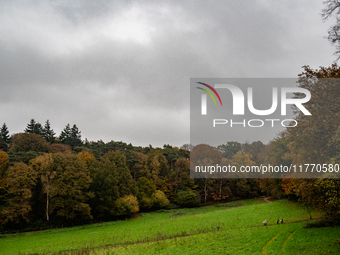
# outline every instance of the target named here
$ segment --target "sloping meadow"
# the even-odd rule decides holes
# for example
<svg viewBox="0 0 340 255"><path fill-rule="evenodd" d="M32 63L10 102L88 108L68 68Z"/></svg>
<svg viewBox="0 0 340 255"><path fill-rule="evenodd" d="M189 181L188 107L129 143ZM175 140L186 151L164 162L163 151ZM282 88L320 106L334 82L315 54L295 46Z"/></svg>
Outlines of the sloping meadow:
<svg viewBox="0 0 340 255"><path fill-rule="evenodd" d="M4 236L0 241L0 248L1 254L44 254L48 253L71 254L146 254L150 253L183 254L205 252L201 254L208 254L212 251L220 253L233 254L245 254L249 253L268 254L268 252L292 252L298 248L301 242L296 242L294 238L303 235L300 231L306 231L316 238L318 233L324 231L319 229L304 229L305 221L322 217L323 213L316 211L308 212L306 207L287 201L279 201L271 203L265 202L261 199L253 199L199 208L166 210L141 215L142 217L126 221L120 221L69 228L49 230L45 231ZM330 236L340 236L340 228L333 228L338 234L331 235L331 231L325 231L330 235L326 240L340 250L335 244L336 240ZM283 224L277 225L277 219L283 219ZM267 226L262 223L266 218ZM276 239L282 241L276 243ZM313 239L309 239L314 243Z"/></svg>

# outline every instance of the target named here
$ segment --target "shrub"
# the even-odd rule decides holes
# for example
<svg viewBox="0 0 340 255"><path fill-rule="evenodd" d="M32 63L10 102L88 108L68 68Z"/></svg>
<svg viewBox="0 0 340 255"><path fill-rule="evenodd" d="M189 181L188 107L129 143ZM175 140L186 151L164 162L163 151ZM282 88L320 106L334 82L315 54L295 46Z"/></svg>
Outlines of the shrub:
<svg viewBox="0 0 340 255"><path fill-rule="evenodd" d="M338 215L336 216L331 218L327 218L319 221L308 223L306 224L305 228L312 228L329 227L339 227L340 225L340 215Z"/></svg>
<svg viewBox="0 0 340 255"><path fill-rule="evenodd" d="M129 216L139 211L139 205L136 197L132 195L127 195L116 200L115 207L116 211L116 215L120 216L122 215Z"/></svg>
<svg viewBox="0 0 340 255"><path fill-rule="evenodd" d="M166 209L170 210L173 209L177 209L180 207L178 205L170 203L167 207Z"/></svg>
<svg viewBox="0 0 340 255"><path fill-rule="evenodd" d="M169 201L166 196L162 191L158 190L156 190L152 195L151 197L152 205L153 208L158 209L163 208L168 206L170 202Z"/></svg>
<svg viewBox="0 0 340 255"><path fill-rule="evenodd" d="M152 207L153 203L151 198L144 196L140 198L139 201L140 208L144 210L150 210Z"/></svg>
<svg viewBox="0 0 340 255"><path fill-rule="evenodd" d="M193 207L198 205L199 204L199 200L198 197L192 190L184 191L180 190L176 195L176 196L175 200L178 205L184 207Z"/></svg>

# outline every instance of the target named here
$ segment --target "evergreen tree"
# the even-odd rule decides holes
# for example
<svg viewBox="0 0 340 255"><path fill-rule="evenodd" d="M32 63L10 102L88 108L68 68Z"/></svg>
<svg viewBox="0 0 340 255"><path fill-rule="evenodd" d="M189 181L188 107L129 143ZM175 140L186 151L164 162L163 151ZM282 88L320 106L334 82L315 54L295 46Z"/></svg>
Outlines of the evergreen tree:
<svg viewBox="0 0 340 255"><path fill-rule="evenodd" d="M34 132L34 128L36 124L36 123L34 119L31 119L29 124L27 124L27 126L25 130L24 131L28 133L32 133Z"/></svg>
<svg viewBox="0 0 340 255"><path fill-rule="evenodd" d="M78 146L82 145L81 134L81 133L75 123L71 129L69 124L68 123L61 133L59 137L59 138L61 142L70 146L73 148L77 146Z"/></svg>
<svg viewBox="0 0 340 255"><path fill-rule="evenodd" d="M71 134L71 130L69 122L62 131L59 137L60 141L65 144L70 144Z"/></svg>
<svg viewBox="0 0 340 255"><path fill-rule="evenodd" d="M71 134L72 142L71 147L79 146L83 144L81 138L81 131L79 131L78 127L74 124L71 130Z"/></svg>
<svg viewBox="0 0 340 255"><path fill-rule="evenodd" d="M5 123L4 123L1 128L0 131L0 140L1 138L4 142L9 143L10 141L9 131Z"/></svg>
<svg viewBox="0 0 340 255"><path fill-rule="evenodd" d="M47 120L43 129L43 136L46 140L47 141L51 143L54 143L55 141L55 132L51 129L49 120Z"/></svg>
<svg viewBox="0 0 340 255"><path fill-rule="evenodd" d="M41 135L43 135L43 129L42 125L38 122L37 122L33 119L32 118L29 124L28 123L26 129L24 131L27 133L33 133Z"/></svg>
<svg viewBox="0 0 340 255"><path fill-rule="evenodd" d="M0 130L0 150L2 150L7 151L8 145L10 142L10 138L8 129L5 123L4 123Z"/></svg>
<svg viewBox="0 0 340 255"><path fill-rule="evenodd" d="M35 126L34 127L34 132L32 132L40 135L43 135L43 128L41 124L37 122Z"/></svg>

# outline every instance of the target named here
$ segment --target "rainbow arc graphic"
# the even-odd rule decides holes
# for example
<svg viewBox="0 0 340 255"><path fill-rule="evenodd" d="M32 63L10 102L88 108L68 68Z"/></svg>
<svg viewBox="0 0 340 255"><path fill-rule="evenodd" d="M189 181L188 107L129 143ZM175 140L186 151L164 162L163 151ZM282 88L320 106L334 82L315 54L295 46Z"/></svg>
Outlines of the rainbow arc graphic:
<svg viewBox="0 0 340 255"><path fill-rule="evenodd" d="M197 83L205 86L211 90L217 97L218 98L221 105L222 107L222 102L220 97L216 90L211 86L207 84L201 82L197 82ZM197 88L202 90L206 92L213 100L215 104L216 105L217 105L216 101L214 97L210 91L206 89L199 87L197 87Z"/></svg>

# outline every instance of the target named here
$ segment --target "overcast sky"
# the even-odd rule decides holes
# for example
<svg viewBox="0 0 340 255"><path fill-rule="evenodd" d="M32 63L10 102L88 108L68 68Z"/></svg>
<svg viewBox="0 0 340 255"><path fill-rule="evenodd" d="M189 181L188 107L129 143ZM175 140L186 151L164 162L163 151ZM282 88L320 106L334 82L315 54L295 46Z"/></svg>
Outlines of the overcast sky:
<svg viewBox="0 0 340 255"><path fill-rule="evenodd" d="M0 1L0 123L6 123L11 133L22 132L32 117L43 125L48 118L58 136L67 123L76 124L82 133L82 138L92 141L121 141L139 146L153 145L160 148L165 144L179 146L189 142L189 92L190 78L203 77L209 78L280 77L295 78L302 70L302 65L309 65L314 68L331 65L335 58L333 54L335 50L325 38L332 21L322 22L320 14L323 7L322 0L277 1L272 0L184 1L79 1Z"/></svg>

